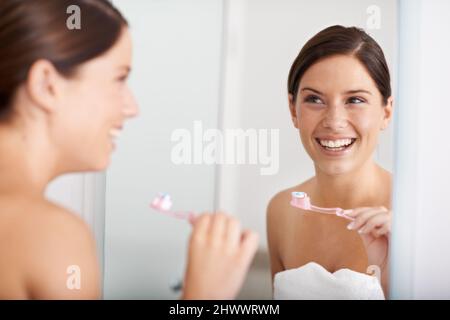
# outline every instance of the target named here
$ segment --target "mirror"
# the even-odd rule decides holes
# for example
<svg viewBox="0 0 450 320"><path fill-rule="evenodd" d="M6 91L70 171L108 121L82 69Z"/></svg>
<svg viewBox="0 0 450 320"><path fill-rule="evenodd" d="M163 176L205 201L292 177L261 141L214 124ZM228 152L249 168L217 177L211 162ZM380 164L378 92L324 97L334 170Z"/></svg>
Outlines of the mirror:
<svg viewBox="0 0 450 320"><path fill-rule="evenodd" d="M134 71L129 82L141 107L140 117L128 124L106 176L106 198L104 256L104 297L108 299L125 298L176 298L185 266L186 250L190 228L188 224L156 213L149 208L149 203L158 192L169 192L176 208L197 211L222 209L237 216L244 226L257 230L261 238L260 247L239 298L246 299L270 299L272 295L270 264L266 234L266 208L270 199L278 192L308 179L314 175L314 165L301 143L290 117L286 88L288 73L292 63L307 40L325 27L337 24L364 28L382 47L389 65L394 89L396 81L396 60L397 5L395 1L297 1L252 0L240 1L201 0L140 1L114 1L129 19L134 40ZM374 155L375 160L387 170L393 170L393 131L391 125L381 136ZM225 140L236 142L230 150L216 141ZM242 147L244 152L230 152Z"/></svg>

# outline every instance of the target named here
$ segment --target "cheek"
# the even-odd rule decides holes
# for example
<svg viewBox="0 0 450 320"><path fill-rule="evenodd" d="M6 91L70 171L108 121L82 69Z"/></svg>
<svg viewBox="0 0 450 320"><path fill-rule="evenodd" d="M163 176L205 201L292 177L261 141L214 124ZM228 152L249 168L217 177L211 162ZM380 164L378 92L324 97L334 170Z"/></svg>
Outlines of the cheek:
<svg viewBox="0 0 450 320"><path fill-rule="evenodd" d="M83 105L82 107L84 116L89 119L85 119L85 123L90 125L98 129L112 125L120 110L117 106L121 103L122 99L120 93L120 89L113 86L108 86L103 88L97 86L94 91L93 88L83 96L82 101Z"/></svg>
<svg viewBox="0 0 450 320"><path fill-rule="evenodd" d="M320 112L307 109L308 108L300 107L299 109L297 121L298 126L301 134L307 135L312 133L319 124L321 120Z"/></svg>
<svg viewBox="0 0 450 320"><path fill-rule="evenodd" d="M319 126L320 126L321 118L320 112L308 110L301 110L303 111L298 121L298 125L300 137L303 145L307 152L311 154L308 150L312 149L315 142L313 141L314 133Z"/></svg>
<svg viewBox="0 0 450 320"><path fill-rule="evenodd" d="M370 139L375 136L377 137L380 131L381 124L380 115L376 113L372 112L365 112L358 114L352 115L351 120L356 129L362 138Z"/></svg>
<svg viewBox="0 0 450 320"><path fill-rule="evenodd" d="M112 122L110 114L109 95L102 90L98 89L87 88L87 89L78 91L76 95L74 94L72 98L65 107L64 114L60 115L63 119L61 128L66 131L66 137L72 141L74 146L78 145L80 152L84 149L91 150L100 150L102 145L106 144L108 137L108 128Z"/></svg>
<svg viewBox="0 0 450 320"><path fill-rule="evenodd" d="M370 114L362 114L352 118L352 123L354 126L357 133L360 137L361 141L360 142L361 152L362 150L361 156L366 157L371 155L375 150L378 143L378 138L380 131L380 121L377 114L372 113Z"/></svg>

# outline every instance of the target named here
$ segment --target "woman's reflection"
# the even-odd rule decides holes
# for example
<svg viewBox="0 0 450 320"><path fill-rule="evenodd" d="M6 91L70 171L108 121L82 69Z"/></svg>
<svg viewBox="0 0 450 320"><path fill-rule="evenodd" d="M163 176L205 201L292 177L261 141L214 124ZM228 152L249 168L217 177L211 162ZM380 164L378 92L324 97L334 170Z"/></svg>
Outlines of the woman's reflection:
<svg viewBox="0 0 450 320"><path fill-rule="evenodd" d="M321 31L306 43L291 67L288 82L289 104L293 125L297 128L304 147L314 163L315 176L300 184L278 193L269 203L267 217L269 248L271 256L271 268L274 279L274 298L311 298L360 299L383 298L388 294L388 247L391 224L391 174L376 163L372 157L375 150L380 132L387 127L392 117L393 101L391 94L390 75L383 51L373 38L360 29L334 26ZM300 211L289 204L292 191L303 191L309 194L313 203L321 207L340 207L346 209L356 209L350 214L355 219L354 223L341 217ZM380 270L382 286L373 283L374 278L366 274L369 267Z"/></svg>

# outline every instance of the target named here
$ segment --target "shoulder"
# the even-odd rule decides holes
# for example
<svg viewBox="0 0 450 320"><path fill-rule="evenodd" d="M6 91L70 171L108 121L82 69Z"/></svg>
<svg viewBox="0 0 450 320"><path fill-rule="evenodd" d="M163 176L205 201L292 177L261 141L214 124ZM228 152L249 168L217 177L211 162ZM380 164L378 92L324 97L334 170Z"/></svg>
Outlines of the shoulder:
<svg viewBox="0 0 450 320"><path fill-rule="evenodd" d="M290 205L291 197L292 192L297 191L309 191L310 180L309 180L301 184L281 191L274 195L268 203L266 215L266 222L268 246L271 259L271 265L272 277L278 272L284 270L285 261L282 257L286 247L283 245L290 236L294 234L298 237L298 233L294 229L298 228L299 224L303 224L301 215L298 215L298 209L294 208Z"/></svg>
<svg viewBox="0 0 450 320"><path fill-rule="evenodd" d="M54 242L59 239L58 244L68 245L93 243L93 239L89 227L82 218L69 210L61 206L45 200L33 199L28 202L27 206L22 209L22 218L21 216L22 231L27 233L29 240L34 240L39 243L48 242Z"/></svg>
<svg viewBox="0 0 450 320"><path fill-rule="evenodd" d="M27 285L33 298L44 299L73 299L79 298L90 299L99 297L99 269L97 261L95 242L88 225L78 216L66 209L47 201L36 200L32 202L24 214L25 222L21 224L21 233L23 234L24 264Z"/></svg>

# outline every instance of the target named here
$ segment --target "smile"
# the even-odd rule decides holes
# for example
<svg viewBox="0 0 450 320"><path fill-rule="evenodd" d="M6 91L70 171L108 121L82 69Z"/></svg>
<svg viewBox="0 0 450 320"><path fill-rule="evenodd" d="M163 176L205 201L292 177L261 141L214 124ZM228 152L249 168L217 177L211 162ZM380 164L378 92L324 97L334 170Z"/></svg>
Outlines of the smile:
<svg viewBox="0 0 450 320"><path fill-rule="evenodd" d="M348 138L332 140L316 138L316 141L323 150L334 152L339 152L347 150L351 148L357 139L355 138Z"/></svg>
<svg viewBox="0 0 450 320"><path fill-rule="evenodd" d="M121 130L116 128L114 128L109 131L110 138L111 137L114 141L114 139L118 139L119 138L121 134Z"/></svg>

